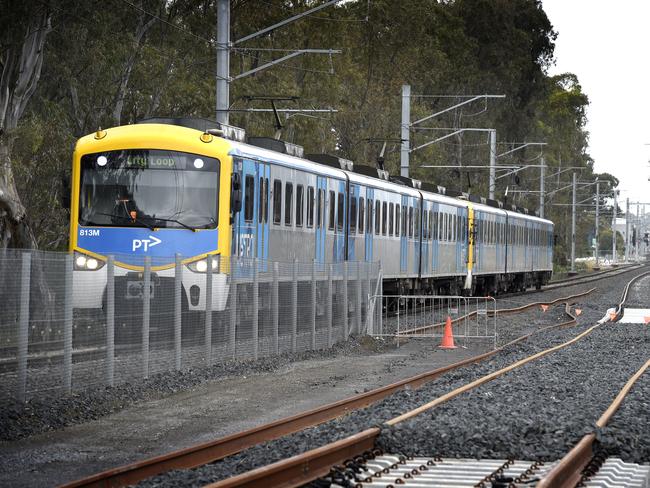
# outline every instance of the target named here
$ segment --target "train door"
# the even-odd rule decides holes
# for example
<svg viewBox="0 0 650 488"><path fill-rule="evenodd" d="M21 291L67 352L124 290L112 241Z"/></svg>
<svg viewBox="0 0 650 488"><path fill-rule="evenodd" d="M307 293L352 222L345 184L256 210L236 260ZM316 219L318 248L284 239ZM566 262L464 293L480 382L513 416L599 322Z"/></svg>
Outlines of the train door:
<svg viewBox="0 0 650 488"><path fill-rule="evenodd" d="M244 160L239 162L241 166L242 204L241 210L237 215L234 223L233 254L241 258L258 258L262 260L268 260L269 242L269 198L270 164L251 160Z"/></svg>
<svg viewBox="0 0 650 488"><path fill-rule="evenodd" d="M315 234L315 258L318 263L325 263L326 235L327 224L325 220L327 216L326 204L327 186L327 179L318 175L317 180L315 200L316 211Z"/></svg>
<svg viewBox="0 0 650 488"><path fill-rule="evenodd" d="M401 199L402 216L401 223L400 246L400 270L402 273L406 273L408 269L408 226L409 224L408 219L409 197L404 195L403 195Z"/></svg>
<svg viewBox="0 0 650 488"><path fill-rule="evenodd" d="M345 230L347 227L347 218L345 210L347 207L346 196L347 198L346 185L345 181L338 181L336 185L338 189L336 196L334 231L333 256L333 262L341 262L345 260L345 250L346 246L345 237Z"/></svg>
<svg viewBox="0 0 650 488"><path fill-rule="evenodd" d="M366 222L365 245L365 258L366 262L373 262L373 249L374 241L373 243L374 227L374 189L370 188L366 188Z"/></svg>
<svg viewBox="0 0 650 488"><path fill-rule="evenodd" d="M422 203L423 207L422 218L422 232L421 255L421 274L428 275L430 272L430 240L431 232L430 211L431 203L423 199Z"/></svg>

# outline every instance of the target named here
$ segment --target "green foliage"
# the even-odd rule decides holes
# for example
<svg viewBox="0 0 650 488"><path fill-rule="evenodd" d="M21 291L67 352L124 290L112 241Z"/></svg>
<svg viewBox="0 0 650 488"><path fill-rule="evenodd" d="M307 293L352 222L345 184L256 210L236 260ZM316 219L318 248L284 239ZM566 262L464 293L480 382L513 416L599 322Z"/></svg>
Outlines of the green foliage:
<svg viewBox="0 0 650 488"><path fill-rule="evenodd" d="M409 83L414 94L506 94L506 99L472 104L429 121L428 127L496 127L499 141L545 141L547 176L567 166L582 166L581 179L594 179L585 126L588 100L574 74L548 77L556 35L539 0L463 0L432 2L417 0L357 0L343 3L244 43L236 44L231 54L231 71L234 76L298 48L342 48L340 55L305 55L231 83L231 108L271 107L263 102L248 101L247 95L297 96L300 100L283 105L288 108L333 107L339 111L331 115L282 117L282 137L305 146L307 152L336 153L362 164L373 164L382 144L366 142L370 138L400 139L401 85ZM58 177L68 171L73 140L100 127L114 126L116 106L123 100L120 118L122 125L152 116L188 116L213 117L215 104L216 4L214 0L67 1L55 5L54 29L47 44L43 74L20 131L13 154L22 195L33 194L25 201L42 247L64 246L66 213L57 201L62 188ZM421 168L422 165L482 165L488 163L489 149L485 133L465 133L411 154L411 175L451 188L487 196L486 171ZM274 0L256 1L232 0L231 38L235 40L314 6L315 0ZM274 135L273 115L232 112L231 123L247 128L249 134ZM507 177L498 180L497 196L502 199L505 190L538 190L539 168L519 171L520 184ZM459 102L459 98L413 98L412 119L420 118ZM560 257L567 245L567 207L548 207L546 214L556 221ZM539 164L539 147L531 147L500 159L499 164ZM537 209L538 194L509 193L508 202ZM386 155L386 166L393 174L399 173L399 143L390 143ZM414 131L411 146L419 145L444 131ZM547 181L549 191L566 185L569 172ZM550 197L549 204L570 202L570 191L565 190ZM593 218L583 215L579 220L582 233L593 227ZM157 17L140 38L136 35L153 17ZM508 145L498 147L499 153L511 149Z"/></svg>

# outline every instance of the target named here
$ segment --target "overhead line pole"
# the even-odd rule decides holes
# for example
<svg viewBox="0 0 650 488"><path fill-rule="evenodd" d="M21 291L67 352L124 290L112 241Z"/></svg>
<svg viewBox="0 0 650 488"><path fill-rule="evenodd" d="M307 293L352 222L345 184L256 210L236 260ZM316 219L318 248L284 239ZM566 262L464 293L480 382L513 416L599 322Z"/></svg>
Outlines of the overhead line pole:
<svg viewBox="0 0 650 488"><path fill-rule="evenodd" d="M297 50L290 54L243 73L231 79L230 72L230 51L233 46L265 34L339 2L343 0L332 0L246 36L231 43L230 36L230 0L217 0L217 44L216 89L216 119L220 124L229 124L229 109L230 105L229 86L232 81L239 79L280 63L301 54L310 53L332 54L341 52L339 50L307 49Z"/></svg>
<svg viewBox="0 0 650 488"><path fill-rule="evenodd" d="M445 109L412 122L410 120L411 85L402 85L402 91L401 95L402 99L401 136L402 143L400 153L400 174L405 177L409 177L410 153L434 143L442 140L467 130L481 130L483 131L495 129L470 129L456 130L452 133L414 148L410 150L410 132L416 125L441 115L457 108L481 99L494 98L505 98L505 95L491 95L487 94L481 95L458 95L457 98L469 98ZM491 155L496 153L496 147L493 151L491 148ZM428 97L425 95L418 95L418 97ZM495 135L494 144L496 144L496 133Z"/></svg>

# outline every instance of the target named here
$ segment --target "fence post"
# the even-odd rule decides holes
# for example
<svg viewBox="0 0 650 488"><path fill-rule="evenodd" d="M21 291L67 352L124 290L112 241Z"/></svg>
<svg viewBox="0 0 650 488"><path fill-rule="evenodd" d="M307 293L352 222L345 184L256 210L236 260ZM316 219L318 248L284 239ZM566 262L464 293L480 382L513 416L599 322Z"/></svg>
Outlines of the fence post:
<svg viewBox="0 0 650 488"><path fill-rule="evenodd" d="M208 255L206 259L207 263L205 296L205 348L206 364L211 367L212 364L212 306L213 272L212 266L214 257L212 255Z"/></svg>
<svg viewBox="0 0 650 488"><path fill-rule="evenodd" d="M181 255L177 253L175 256L174 292L174 340L175 362L176 371L181 369L181 356L182 336L181 332L182 322L182 268Z"/></svg>
<svg viewBox="0 0 650 488"><path fill-rule="evenodd" d="M372 289L372 263L365 262L367 278L366 283L366 291L367 299L365 307L366 307L366 330L371 334L371 330L369 326L371 320L370 313L371 308L370 307L370 298L373 294Z"/></svg>
<svg viewBox="0 0 650 488"><path fill-rule="evenodd" d="M27 355L28 351L29 318L30 300L30 284L31 262L31 255L28 251L22 254L21 285L20 312L19 319L18 348L17 397L20 402L25 401L26 397Z"/></svg>
<svg viewBox="0 0 650 488"><path fill-rule="evenodd" d="M294 258L293 264L292 281L292 303L291 326L291 347L292 353L295 353L297 348L297 319L298 311L297 313L298 297L298 269L297 271L298 264L296 259Z"/></svg>
<svg viewBox="0 0 650 488"><path fill-rule="evenodd" d="M348 261L344 261L343 264L343 305L343 318L344 336L344 340L347 340L349 336L348 310Z"/></svg>
<svg viewBox="0 0 650 488"><path fill-rule="evenodd" d="M383 333L383 282L381 268L381 264L379 264L378 276L379 284L379 291L380 301L378 310L379 316L379 330L382 335ZM376 302L375 305L376 307Z"/></svg>
<svg viewBox="0 0 650 488"><path fill-rule="evenodd" d="M64 391L70 394L72 387L72 363L73 321L72 310L73 276L73 255L68 253L65 257L65 267L64 274L65 278L64 317L63 331L64 333L64 350L63 379Z"/></svg>
<svg viewBox="0 0 650 488"><path fill-rule="evenodd" d="M361 336L362 332L361 305L362 287L361 268L361 263L357 261L356 266L357 273L356 274L356 305L355 309L356 315L356 333Z"/></svg>
<svg viewBox="0 0 650 488"><path fill-rule="evenodd" d="M273 280L271 293L272 317L272 349L274 356L279 354L279 262L273 262Z"/></svg>
<svg viewBox="0 0 650 488"><path fill-rule="evenodd" d="M232 358L236 359L236 334L237 312L238 284L237 286L236 273L237 269L240 265L240 263L236 257L231 257L230 260L231 263L230 268L231 273L230 276L231 281L230 288L230 301L229 324L229 348Z"/></svg>
<svg viewBox="0 0 650 488"><path fill-rule="evenodd" d="M311 349L314 350L316 349L316 287L316 278L317 262L314 258L312 262L311 279L311 291L310 295L311 301L310 319L311 333Z"/></svg>
<svg viewBox="0 0 650 488"><path fill-rule="evenodd" d="M107 360L106 379L108 386L114 386L114 347L115 343L114 338L114 280L114 258L112 255L108 256L107 265L106 313L107 334L106 337L106 362Z"/></svg>
<svg viewBox="0 0 650 488"><path fill-rule="evenodd" d="M332 264L328 264L327 283L327 306L326 315L327 319L328 347L333 347L332 326L332 314L332 293L333 289L332 282Z"/></svg>
<svg viewBox="0 0 650 488"><path fill-rule="evenodd" d="M253 281L252 314L253 324L252 322L253 344L253 356L256 361L258 359L259 339L259 262L257 256L253 261L254 266Z"/></svg>
<svg viewBox="0 0 650 488"><path fill-rule="evenodd" d="M151 260L150 256L145 256L144 261L143 292L143 309L142 338L143 373L143 378L148 378L149 372L149 339L150 317L151 273Z"/></svg>

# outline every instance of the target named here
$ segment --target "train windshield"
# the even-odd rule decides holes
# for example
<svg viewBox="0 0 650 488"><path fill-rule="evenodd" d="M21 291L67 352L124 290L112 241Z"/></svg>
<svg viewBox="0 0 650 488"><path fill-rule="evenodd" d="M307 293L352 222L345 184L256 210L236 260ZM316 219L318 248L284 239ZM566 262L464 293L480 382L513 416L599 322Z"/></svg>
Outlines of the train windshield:
<svg viewBox="0 0 650 488"><path fill-rule="evenodd" d="M196 229L216 228L218 222L219 160L205 156L173 151L157 150L120 150L84 155L81 159L81 184L79 202L79 223L86 226L147 227L152 229L162 227Z"/></svg>

